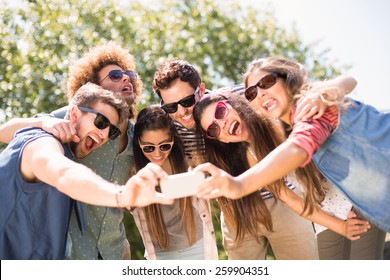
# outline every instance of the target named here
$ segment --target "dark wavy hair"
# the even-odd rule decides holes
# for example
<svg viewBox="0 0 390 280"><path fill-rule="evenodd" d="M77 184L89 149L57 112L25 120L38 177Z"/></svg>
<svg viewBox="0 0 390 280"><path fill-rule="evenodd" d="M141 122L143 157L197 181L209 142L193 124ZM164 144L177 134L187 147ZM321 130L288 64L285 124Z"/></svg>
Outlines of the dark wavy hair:
<svg viewBox="0 0 390 280"><path fill-rule="evenodd" d="M198 71L191 64L184 60L178 59L168 59L160 65L156 72L154 76L152 87L154 92L161 98L160 90L169 88L174 80L179 79L184 82L188 82L195 90L201 82L201 78Z"/></svg>

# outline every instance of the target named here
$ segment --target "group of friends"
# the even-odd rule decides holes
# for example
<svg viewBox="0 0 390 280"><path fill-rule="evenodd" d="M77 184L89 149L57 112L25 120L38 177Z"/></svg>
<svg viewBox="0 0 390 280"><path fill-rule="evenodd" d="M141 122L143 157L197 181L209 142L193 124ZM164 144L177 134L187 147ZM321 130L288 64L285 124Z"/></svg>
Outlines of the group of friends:
<svg viewBox="0 0 390 280"><path fill-rule="evenodd" d="M265 259L270 246L276 259L310 260L323 259L382 259L386 232L390 232L390 175L388 168L390 161L390 115L347 97L356 85L356 80L348 75L325 81L308 82L307 73L301 64L279 57L260 58L251 62L244 73L242 85L209 91L194 66L182 59L168 59L159 66L154 76L152 90L161 100L160 104L150 105L137 112L135 104L141 93L143 84L136 70L134 58L128 50L113 41L90 49L69 67L67 86L68 106L47 114L40 114L31 118L15 118L0 126L0 141L9 144L0 155L0 259L131 259L130 245L126 237L123 219L126 207L130 212L142 237L147 260L219 259L212 217L213 205L219 206L224 248L230 260ZM188 171L205 172L208 176L195 195L177 199L166 199L159 189L159 180L169 175Z"/></svg>

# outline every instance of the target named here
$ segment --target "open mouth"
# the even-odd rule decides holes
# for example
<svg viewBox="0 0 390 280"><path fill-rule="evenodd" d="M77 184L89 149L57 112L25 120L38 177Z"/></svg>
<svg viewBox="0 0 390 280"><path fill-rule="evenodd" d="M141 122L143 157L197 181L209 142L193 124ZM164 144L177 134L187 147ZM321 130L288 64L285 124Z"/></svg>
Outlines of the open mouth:
<svg viewBox="0 0 390 280"><path fill-rule="evenodd" d="M90 151L98 147L100 144L101 143L97 137L93 135L89 136L88 135L85 139L85 145L84 145L87 151Z"/></svg>
<svg viewBox="0 0 390 280"><path fill-rule="evenodd" d="M262 107L267 111L271 111L275 109L277 106L277 100L273 99L270 99L266 100L266 101L262 103Z"/></svg>
<svg viewBox="0 0 390 280"><path fill-rule="evenodd" d="M229 131L230 134L233 135L237 135L237 131L239 127L240 123L238 121L234 121L231 125Z"/></svg>

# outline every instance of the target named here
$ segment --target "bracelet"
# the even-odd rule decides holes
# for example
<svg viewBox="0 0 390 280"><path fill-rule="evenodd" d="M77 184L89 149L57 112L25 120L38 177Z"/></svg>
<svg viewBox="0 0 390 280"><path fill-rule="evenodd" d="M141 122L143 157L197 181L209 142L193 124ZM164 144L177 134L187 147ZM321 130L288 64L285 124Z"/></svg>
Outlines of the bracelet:
<svg viewBox="0 0 390 280"><path fill-rule="evenodd" d="M119 197L122 196L123 190L121 189L119 190L117 191L119 192L116 192L115 196L117 204L118 209L119 208L122 208L120 205Z"/></svg>

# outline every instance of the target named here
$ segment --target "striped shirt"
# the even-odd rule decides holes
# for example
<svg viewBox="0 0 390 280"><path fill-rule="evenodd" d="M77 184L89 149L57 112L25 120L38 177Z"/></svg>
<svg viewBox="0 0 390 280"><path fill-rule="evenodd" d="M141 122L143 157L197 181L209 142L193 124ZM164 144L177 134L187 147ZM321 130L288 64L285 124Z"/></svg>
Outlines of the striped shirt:
<svg viewBox="0 0 390 280"><path fill-rule="evenodd" d="M197 144L203 142L203 139L201 135L197 135L195 131L187 129L183 125L176 121L174 121L175 126L179 134L184 146L185 155L189 158L191 159L194 154L197 153Z"/></svg>

